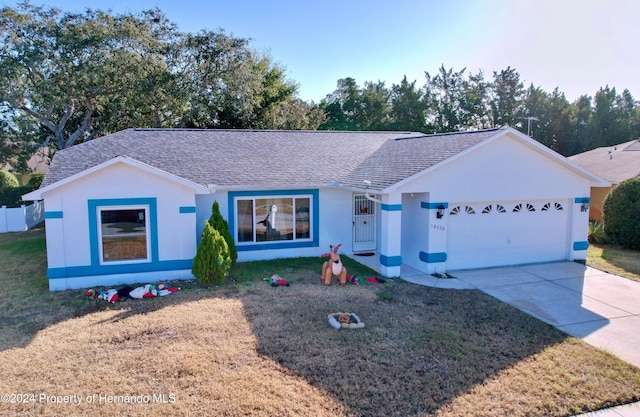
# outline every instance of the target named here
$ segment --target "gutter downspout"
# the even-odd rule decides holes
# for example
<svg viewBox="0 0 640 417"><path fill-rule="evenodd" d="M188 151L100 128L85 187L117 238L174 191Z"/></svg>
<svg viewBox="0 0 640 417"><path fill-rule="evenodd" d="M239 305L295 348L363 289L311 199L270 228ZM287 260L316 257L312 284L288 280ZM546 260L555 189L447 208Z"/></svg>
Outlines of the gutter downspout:
<svg viewBox="0 0 640 417"><path fill-rule="evenodd" d="M365 197L369 200L377 203L382 204L382 201L371 196L367 191L367 190L371 184L371 181L367 180L364 180L365 186Z"/></svg>
<svg viewBox="0 0 640 417"><path fill-rule="evenodd" d="M367 192L365 190L365 197L369 200L377 203L382 204L382 201L373 197Z"/></svg>
<svg viewBox="0 0 640 417"><path fill-rule="evenodd" d="M344 187L338 182L336 181L327 183L326 186L331 187L339 188L340 189L351 190L351 191L360 193L364 192L366 198L371 201L381 204L383 204L381 200L374 197L366 191L372 183L366 179L364 182L366 186L364 190L356 188L352 188Z"/></svg>

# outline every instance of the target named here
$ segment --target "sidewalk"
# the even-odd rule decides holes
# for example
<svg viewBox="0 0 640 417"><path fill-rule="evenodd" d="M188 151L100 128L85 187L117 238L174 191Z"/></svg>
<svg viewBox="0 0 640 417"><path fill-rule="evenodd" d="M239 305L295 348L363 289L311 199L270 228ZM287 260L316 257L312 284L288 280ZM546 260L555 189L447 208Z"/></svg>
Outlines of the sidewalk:
<svg viewBox="0 0 640 417"><path fill-rule="evenodd" d="M606 409L601 410L579 415L581 417L640 417L640 403L632 403L634 404L629 404Z"/></svg>

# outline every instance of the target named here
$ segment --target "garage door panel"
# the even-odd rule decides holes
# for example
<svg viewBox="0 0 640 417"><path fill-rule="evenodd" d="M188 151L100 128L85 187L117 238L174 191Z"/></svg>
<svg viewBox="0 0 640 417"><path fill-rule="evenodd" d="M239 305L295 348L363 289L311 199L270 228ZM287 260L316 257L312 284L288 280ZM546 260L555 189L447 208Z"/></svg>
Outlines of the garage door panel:
<svg viewBox="0 0 640 417"><path fill-rule="evenodd" d="M567 201L535 201L533 202L515 202L451 203L448 218L448 235L447 266L448 270L558 260L567 259L568 219Z"/></svg>

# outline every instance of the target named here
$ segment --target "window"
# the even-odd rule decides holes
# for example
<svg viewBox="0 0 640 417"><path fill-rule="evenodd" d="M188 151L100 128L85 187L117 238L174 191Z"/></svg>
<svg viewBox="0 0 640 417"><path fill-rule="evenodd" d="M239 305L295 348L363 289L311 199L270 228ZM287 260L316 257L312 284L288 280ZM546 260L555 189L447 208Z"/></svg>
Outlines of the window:
<svg viewBox="0 0 640 417"><path fill-rule="evenodd" d="M148 206L137 207L133 206L116 206L114 207L97 207L97 216L99 223L98 231L100 262L105 263L124 261L150 261L148 210Z"/></svg>
<svg viewBox="0 0 640 417"><path fill-rule="evenodd" d="M284 241L302 241L311 239L312 199L312 195L295 195L287 196L236 197L235 201L236 240L239 244L248 243L279 242Z"/></svg>

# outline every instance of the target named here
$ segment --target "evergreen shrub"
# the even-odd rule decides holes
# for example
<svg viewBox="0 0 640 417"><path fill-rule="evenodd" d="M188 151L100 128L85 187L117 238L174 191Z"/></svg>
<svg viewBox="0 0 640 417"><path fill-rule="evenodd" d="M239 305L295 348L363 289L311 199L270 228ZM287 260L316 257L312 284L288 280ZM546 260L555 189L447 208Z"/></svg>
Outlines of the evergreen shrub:
<svg viewBox="0 0 640 417"><path fill-rule="evenodd" d="M232 264L228 246L222 235L207 222L204 227L196 255L193 261L192 273L203 285L222 285L225 281Z"/></svg>
<svg viewBox="0 0 640 417"><path fill-rule="evenodd" d="M616 187L611 190L604 200L604 228L607 238L612 242L630 249L640 249L640 178L632 178L622 182Z"/></svg>
<svg viewBox="0 0 640 417"><path fill-rule="evenodd" d="M24 204L25 205L31 204L31 202L26 202L22 200L22 195L26 194L38 188L39 187L25 186L14 187L0 188L0 206L6 206L10 208L15 207L19 207Z"/></svg>
<svg viewBox="0 0 640 417"><path fill-rule="evenodd" d="M41 184L44 178L44 174L34 174L29 180L27 184L27 186L34 187L34 189L37 189Z"/></svg>
<svg viewBox="0 0 640 417"><path fill-rule="evenodd" d="M210 218L208 221L211 226L220 233L225 240L226 241L231 259L231 265L232 269L235 265L237 260L237 251L234 240L229 229L228 223L223 217L220 211L218 201L214 201L212 208L212 213Z"/></svg>
<svg viewBox="0 0 640 417"><path fill-rule="evenodd" d="M9 172L5 170L0 170L0 189L7 188L14 188L19 186L20 184L16 176L10 172Z"/></svg>

